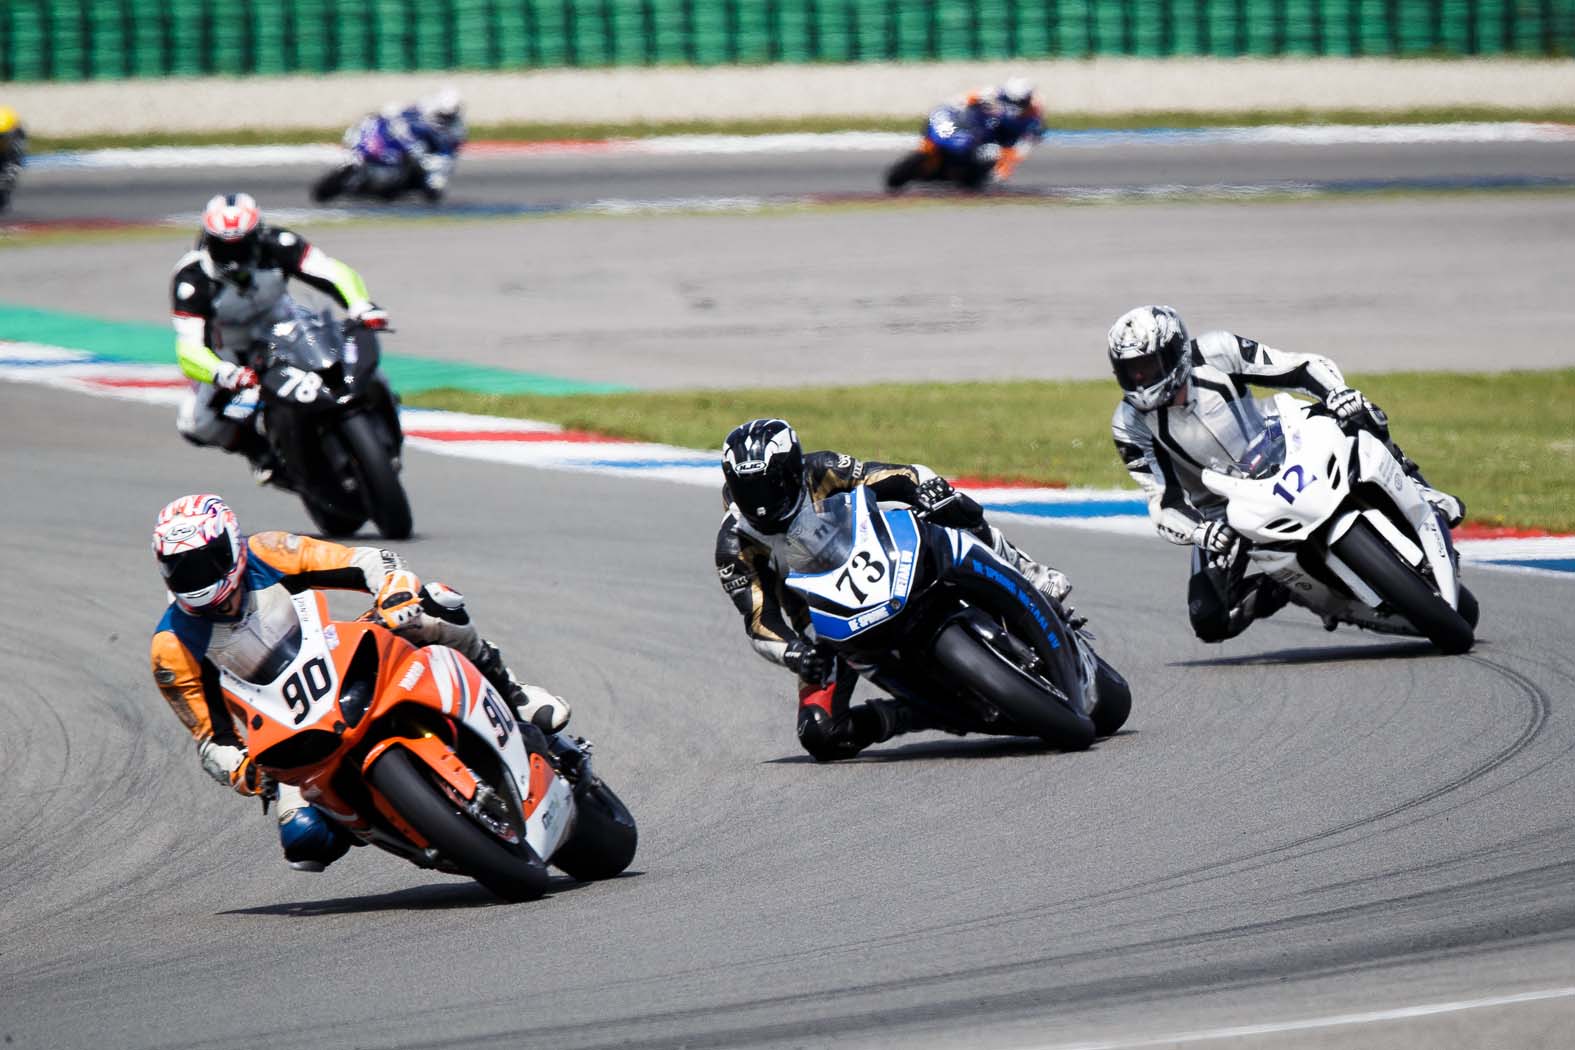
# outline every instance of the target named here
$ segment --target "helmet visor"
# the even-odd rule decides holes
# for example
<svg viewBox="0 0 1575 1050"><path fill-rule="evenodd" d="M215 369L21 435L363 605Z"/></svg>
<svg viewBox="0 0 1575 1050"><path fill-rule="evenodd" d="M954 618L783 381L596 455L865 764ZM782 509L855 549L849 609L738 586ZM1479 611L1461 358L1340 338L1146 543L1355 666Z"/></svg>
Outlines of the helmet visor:
<svg viewBox="0 0 1575 1050"><path fill-rule="evenodd" d="M1179 364L1185 344L1179 340L1175 340L1152 353L1114 358L1113 364L1115 375L1121 387L1128 392L1142 391L1158 384L1174 373Z"/></svg>
<svg viewBox="0 0 1575 1050"><path fill-rule="evenodd" d="M168 556L159 556L159 566L169 589L177 595L197 593L212 587L221 582L235 567L235 554L229 534L225 532L202 547Z"/></svg>
<svg viewBox="0 0 1575 1050"><path fill-rule="evenodd" d="M802 490L802 479L795 470L762 470L757 473L735 473L730 484L730 491L736 504L748 519L757 523L778 524L785 522L797 508Z"/></svg>

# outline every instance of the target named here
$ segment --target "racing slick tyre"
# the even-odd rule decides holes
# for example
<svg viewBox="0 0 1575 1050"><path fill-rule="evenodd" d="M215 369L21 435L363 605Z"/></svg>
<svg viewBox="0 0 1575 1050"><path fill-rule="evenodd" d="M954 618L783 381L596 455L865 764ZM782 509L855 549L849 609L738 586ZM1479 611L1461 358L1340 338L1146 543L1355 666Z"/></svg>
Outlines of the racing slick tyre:
<svg viewBox="0 0 1575 1050"><path fill-rule="evenodd" d="M575 787L576 815L574 829L569 838L552 857L552 864L580 882L611 878L623 872L633 860L637 848L638 836L635 820L617 795L601 780L592 776Z"/></svg>
<svg viewBox="0 0 1575 1050"><path fill-rule="evenodd" d="M1097 737L1111 736L1122 727L1129 716L1131 708L1131 697L1130 688L1126 680L1103 659L1096 654L1096 691L1097 701L1091 716Z"/></svg>
<svg viewBox="0 0 1575 1050"><path fill-rule="evenodd" d="M999 710L1016 726L1063 750L1084 750L1094 742L1096 730L1092 721L1074 711L1026 673L989 647L960 623L954 623L943 629L932 647L935 659L956 681Z"/></svg>
<svg viewBox="0 0 1575 1050"><path fill-rule="evenodd" d="M923 151L914 151L895 163L888 169L885 179L885 187L889 193L901 190L906 184L919 176L925 167L928 157Z"/></svg>
<svg viewBox="0 0 1575 1050"><path fill-rule="evenodd" d="M443 791L418 768L418 764L403 747L392 746L374 761L366 778L404 820L446 858L497 896L516 902L537 899L547 890L549 879L547 867L524 840L512 845L493 835L458 809Z"/></svg>
<svg viewBox="0 0 1575 1050"><path fill-rule="evenodd" d="M310 195L312 200L317 203L327 203L342 193L355 169L350 165L345 165L326 174L316 181L311 188Z"/></svg>
<svg viewBox="0 0 1575 1050"><path fill-rule="evenodd" d="M1354 570L1384 601L1444 653L1458 654L1468 652L1474 643L1474 630L1463 614L1450 606L1418 571L1403 561L1365 520L1358 519L1344 535L1332 545L1335 554Z"/></svg>
<svg viewBox="0 0 1575 1050"><path fill-rule="evenodd" d="M388 451L380 439L372 419L364 414L347 417L341 424L340 433L349 452L365 509L384 537L395 540L409 538L413 526L411 508Z"/></svg>
<svg viewBox="0 0 1575 1050"><path fill-rule="evenodd" d="M1460 584L1457 610L1461 616L1473 630L1477 627L1479 619L1479 605L1473 593L1464 586Z"/></svg>
<svg viewBox="0 0 1575 1050"><path fill-rule="evenodd" d="M308 514L323 536L336 537L353 535L366 520L366 514L345 512L303 494L302 500Z"/></svg>

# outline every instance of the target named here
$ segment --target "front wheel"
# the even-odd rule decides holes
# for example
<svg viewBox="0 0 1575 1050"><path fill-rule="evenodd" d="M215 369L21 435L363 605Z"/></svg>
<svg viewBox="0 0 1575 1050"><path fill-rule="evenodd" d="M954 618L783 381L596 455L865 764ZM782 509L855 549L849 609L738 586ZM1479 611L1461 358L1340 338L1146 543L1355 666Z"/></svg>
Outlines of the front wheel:
<svg viewBox="0 0 1575 1050"><path fill-rule="evenodd" d="M929 159L925 151L914 151L904 157L889 168L885 178L885 187L888 192L895 192L900 190L908 183L921 175Z"/></svg>
<svg viewBox="0 0 1575 1050"><path fill-rule="evenodd" d="M591 776L575 788L576 815L574 828L570 837L551 858L552 864L580 882L611 878L623 872L632 861L637 848L638 836L635 820L621 800L605 783Z"/></svg>
<svg viewBox="0 0 1575 1050"><path fill-rule="evenodd" d="M408 538L413 529L412 515L408 499L393 465L390 454L381 441L371 416L356 415L345 419L341 425L340 432L349 452L365 510L385 538L397 540Z"/></svg>
<svg viewBox="0 0 1575 1050"><path fill-rule="evenodd" d="M355 169L353 165L344 165L329 172L316 181L311 188L310 194L313 201L317 203L326 203L343 193Z"/></svg>
<svg viewBox="0 0 1575 1050"><path fill-rule="evenodd" d="M1443 652L1455 655L1469 651L1474 643L1473 628L1462 613L1451 607L1416 569L1404 562L1367 521L1358 519L1344 535L1332 545L1333 552L1357 573L1384 601Z"/></svg>
<svg viewBox="0 0 1575 1050"><path fill-rule="evenodd" d="M959 623L953 623L944 629L936 639L933 651L936 660L958 683L998 709L1022 730L1040 737L1053 746L1068 750L1087 749L1095 739L1095 726L1091 720L1077 713L1020 669L1012 665Z"/></svg>
<svg viewBox="0 0 1575 1050"><path fill-rule="evenodd" d="M367 775L368 781L419 834L453 864L498 896L516 902L539 898L548 888L549 876L545 865L528 843L509 844L494 836L456 808L442 790L424 774L406 750L396 746L388 748L373 764Z"/></svg>
<svg viewBox="0 0 1575 1050"><path fill-rule="evenodd" d="M1124 678L1101 657L1096 654L1096 703L1091 715L1097 737L1111 736L1125 724L1131 712L1131 696L1130 687Z"/></svg>

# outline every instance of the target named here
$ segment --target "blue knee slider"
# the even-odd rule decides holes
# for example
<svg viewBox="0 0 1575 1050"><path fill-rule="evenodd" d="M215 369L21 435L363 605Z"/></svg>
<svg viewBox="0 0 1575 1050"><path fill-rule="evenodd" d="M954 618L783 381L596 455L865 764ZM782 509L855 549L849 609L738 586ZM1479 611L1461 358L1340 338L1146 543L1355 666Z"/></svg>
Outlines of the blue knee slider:
<svg viewBox="0 0 1575 1050"><path fill-rule="evenodd" d="M351 837L312 805L306 805L297 810L279 825L280 841L287 861L300 870L320 871L344 855L351 847Z"/></svg>

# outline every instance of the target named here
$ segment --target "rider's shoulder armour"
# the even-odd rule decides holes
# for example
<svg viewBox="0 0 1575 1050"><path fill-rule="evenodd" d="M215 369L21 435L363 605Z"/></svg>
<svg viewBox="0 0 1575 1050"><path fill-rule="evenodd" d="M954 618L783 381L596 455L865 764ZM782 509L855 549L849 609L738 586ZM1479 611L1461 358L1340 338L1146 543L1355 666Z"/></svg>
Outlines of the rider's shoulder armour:
<svg viewBox="0 0 1575 1050"><path fill-rule="evenodd" d="M287 273L298 273L302 260L311 247L305 238L288 229L280 227L268 227L263 232L260 239L261 260L260 265L265 268L275 268Z"/></svg>

